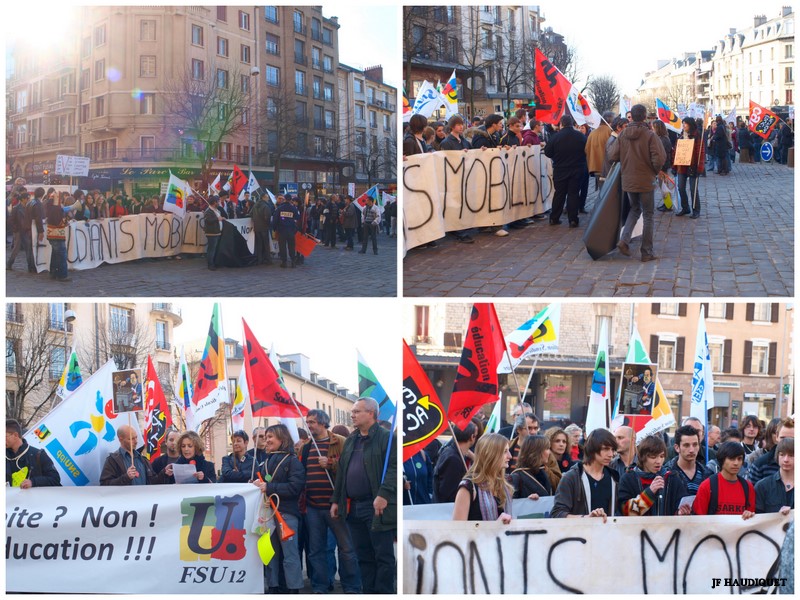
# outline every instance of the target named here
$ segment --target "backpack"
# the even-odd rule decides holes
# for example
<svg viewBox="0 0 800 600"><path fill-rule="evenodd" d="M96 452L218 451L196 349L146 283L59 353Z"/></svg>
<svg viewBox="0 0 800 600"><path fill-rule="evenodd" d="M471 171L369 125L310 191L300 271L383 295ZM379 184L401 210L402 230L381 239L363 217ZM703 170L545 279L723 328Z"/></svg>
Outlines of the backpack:
<svg viewBox="0 0 800 600"><path fill-rule="evenodd" d="M719 488L718 479L719 475L715 475L709 478L710 486L710 497L707 514L710 515L716 514L718 502L718 492ZM749 486L744 478L737 475L737 478L743 489L745 501L745 509L746 511L749 504Z"/></svg>

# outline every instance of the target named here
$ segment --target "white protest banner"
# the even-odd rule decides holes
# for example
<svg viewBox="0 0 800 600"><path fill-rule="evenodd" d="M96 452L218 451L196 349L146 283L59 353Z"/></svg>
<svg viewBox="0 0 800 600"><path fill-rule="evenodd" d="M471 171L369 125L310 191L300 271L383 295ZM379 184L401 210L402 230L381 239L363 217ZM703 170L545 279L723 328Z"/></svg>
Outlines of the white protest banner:
<svg viewBox="0 0 800 600"><path fill-rule="evenodd" d="M520 219L542 213L550 206L552 199L552 162L542 154L539 146L524 146L505 149L437 152L410 156L403 164L403 204L406 247L412 248L442 237L447 232L477 227L502 225Z"/></svg>
<svg viewBox="0 0 800 600"><path fill-rule="evenodd" d="M87 177L90 164L90 158L79 156L57 155L56 158L54 173L57 175L76 176L80 176Z"/></svg>
<svg viewBox="0 0 800 600"><path fill-rule="evenodd" d="M403 521L423 520L428 521L451 520L455 503L435 503L433 504L407 505L403 506ZM512 515L516 518L548 518L554 504L554 496L545 496L536 501L525 498L512 500Z"/></svg>
<svg viewBox="0 0 800 600"><path fill-rule="evenodd" d="M251 533L261 493L254 485L244 484L116 486L66 489L57 488L7 489L6 497L6 591L31 593L134 594L198 593L235 594L264 592L262 564L257 551L258 535Z"/></svg>
<svg viewBox="0 0 800 600"><path fill-rule="evenodd" d="M795 517L792 510L788 517L778 513L758 515L747 521L736 515L609 518L605 524L600 518L515 520L507 526L497 522L431 521L404 521L404 589L406 594L527 594L581 593L604 594L643 594L752 593L775 584L777 563L785 534L784 528ZM624 576L621 580L620 561L624 562Z"/></svg>
<svg viewBox="0 0 800 600"><path fill-rule="evenodd" d="M248 249L251 253L255 254L255 236L252 222L252 218L235 219L229 219L228 223L234 226L237 230L246 240Z"/></svg>

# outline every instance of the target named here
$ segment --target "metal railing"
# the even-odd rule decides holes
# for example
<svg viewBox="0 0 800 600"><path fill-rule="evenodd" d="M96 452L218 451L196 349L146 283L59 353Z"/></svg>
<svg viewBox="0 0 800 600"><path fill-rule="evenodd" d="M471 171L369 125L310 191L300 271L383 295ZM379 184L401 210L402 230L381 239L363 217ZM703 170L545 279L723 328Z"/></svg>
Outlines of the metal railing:
<svg viewBox="0 0 800 600"><path fill-rule="evenodd" d="M16 309L11 306L7 306L6 313L6 321L9 322L19 324L23 324L23 316L22 312Z"/></svg>
<svg viewBox="0 0 800 600"><path fill-rule="evenodd" d="M171 349L171 345L169 341L165 340L156 340L156 348L159 350L164 350L168 351Z"/></svg>

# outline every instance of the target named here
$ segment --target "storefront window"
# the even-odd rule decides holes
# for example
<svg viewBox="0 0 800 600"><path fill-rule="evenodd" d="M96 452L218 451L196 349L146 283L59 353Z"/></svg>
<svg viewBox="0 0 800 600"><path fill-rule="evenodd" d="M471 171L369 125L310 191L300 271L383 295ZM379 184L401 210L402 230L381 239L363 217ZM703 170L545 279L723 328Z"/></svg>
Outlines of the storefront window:
<svg viewBox="0 0 800 600"><path fill-rule="evenodd" d="M760 419L766 422L770 421L775 415L775 394L767 394L745 393L742 411L742 416L751 415L756 415Z"/></svg>
<svg viewBox="0 0 800 600"><path fill-rule="evenodd" d="M548 421L560 419L571 419L572 375L559 375L549 374L544 377L546 384L543 405L543 420Z"/></svg>

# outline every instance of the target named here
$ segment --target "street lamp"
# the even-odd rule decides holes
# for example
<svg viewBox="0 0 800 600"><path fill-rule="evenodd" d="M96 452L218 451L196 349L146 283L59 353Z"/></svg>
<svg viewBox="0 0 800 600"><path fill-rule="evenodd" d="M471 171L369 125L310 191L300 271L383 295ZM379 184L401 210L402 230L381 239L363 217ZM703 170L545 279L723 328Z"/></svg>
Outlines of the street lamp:
<svg viewBox="0 0 800 600"><path fill-rule="evenodd" d="M252 173L252 116L252 89L253 85L252 82L248 87L248 167L249 173ZM256 81L257 76L260 75L260 69L256 66L252 66L250 72L250 76Z"/></svg>
<svg viewBox="0 0 800 600"><path fill-rule="evenodd" d="M69 351L67 335L68 331L68 325L72 323L76 320L76 312L70 309L64 311L64 336L65 358L65 368L67 368L69 363L69 359L70 353Z"/></svg>

